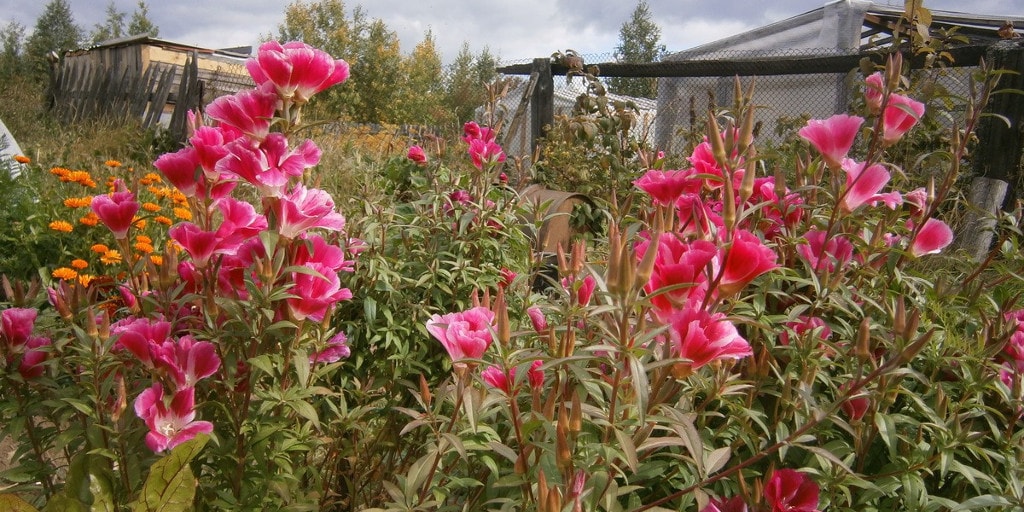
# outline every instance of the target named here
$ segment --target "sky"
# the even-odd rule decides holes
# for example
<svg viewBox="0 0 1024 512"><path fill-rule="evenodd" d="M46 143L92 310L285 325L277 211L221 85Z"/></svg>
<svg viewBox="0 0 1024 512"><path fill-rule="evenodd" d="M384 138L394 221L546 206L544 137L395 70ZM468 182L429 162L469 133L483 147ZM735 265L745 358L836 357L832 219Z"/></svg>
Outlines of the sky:
<svg viewBox="0 0 1024 512"><path fill-rule="evenodd" d="M449 64L465 43L474 55L487 48L502 63L524 62L570 48L583 55L609 56L619 42L619 28L628 20L637 4L634 0L342 0L347 9L360 5L370 18L379 18L398 36L405 55L431 30L444 62ZM264 36L276 34L278 25L283 21L285 7L293 0L148 0L149 17L160 29L159 38L201 47L216 48L257 45ZM813 10L825 4L826 0L647 0L653 19L661 28L661 41L669 51L680 51ZM925 0L925 6L931 9L991 14L1024 15L1024 0ZM23 24L30 31L47 4L47 0L0 0L0 28L13 21ZM68 0L76 23L88 33L104 20L108 0ZM136 9L137 0L113 0L116 7L129 15ZM902 5L903 0L877 0L882 5Z"/></svg>

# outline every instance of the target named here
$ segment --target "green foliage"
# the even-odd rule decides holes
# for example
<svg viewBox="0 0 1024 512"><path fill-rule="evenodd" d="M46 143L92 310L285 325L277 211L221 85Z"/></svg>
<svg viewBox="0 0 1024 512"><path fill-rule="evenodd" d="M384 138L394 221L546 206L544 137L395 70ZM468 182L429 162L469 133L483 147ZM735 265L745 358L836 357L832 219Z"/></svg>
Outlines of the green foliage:
<svg viewBox="0 0 1024 512"><path fill-rule="evenodd" d="M149 18L148 6L144 0L139 0L136 9L133 13L128 23L127 30L127 35L147 34L151 37L158 37L159 33L159 27L154 24Z"/></svg>
<svg viewBox="0 0 1024 512"><path fill-rule="evenodd" d="M59 58L66 51L77 48L83 38L82 29L76 24L69 4L67 0L51 0L44 8L43 12L36 21L32 33L28 38L26 44L26 56L29 68L36 79L42 81L47 75L47 71L49 67L48 57L53 51Z"/></svg>
<svg viewBox="0 0 1024 512"><path fill-rule="evenodd" d="M625 63L647 63L659 61L666 54L666 46L660 43L661 29L653 20L648 4L645 0L640 0L633 12L630 19L621 26L619 34L619 44L615 49L615 57L618 62ZM608 80L609 89L616 94L635 97L653 98L657 97L657 78L635 78L613 77Z"/></svg>

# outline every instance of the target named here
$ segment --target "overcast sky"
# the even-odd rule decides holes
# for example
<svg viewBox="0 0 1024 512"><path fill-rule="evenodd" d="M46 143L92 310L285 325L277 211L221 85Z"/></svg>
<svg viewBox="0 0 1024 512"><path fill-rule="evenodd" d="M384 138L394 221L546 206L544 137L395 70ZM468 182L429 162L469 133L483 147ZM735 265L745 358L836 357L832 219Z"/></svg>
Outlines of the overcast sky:
<svg viewBox="0 0 1024 512"><path fill-rule="evenodd" d="M344 0L347 9L361 4L369 17L382 19L389 28L397 33L406 55L431 29L445 63L450 62L465 42L475 55L486 47L503 62L525 61L571 48L584 55L610 54L618 43L618 31L638 3L634 0ZM202 47L216 48L255 45L263 35L275 34L289 0L148 0L149 17L160 29L160 38ZM662 29L662 42L671 51L683 50L822 7L824 0L647 0L654 19ZM933 10L970 11L975 13L1024 15L1024 0L925 0L925 6ZM14 20L31 30L49 0L0 0L0 27ZM105 18L105 8L110 0L68 0L77 23L88 33ZM118 9L129 14L135 10L137 0L113 0ZM880 4L902 5L904 0L878 0Z"/></svg>

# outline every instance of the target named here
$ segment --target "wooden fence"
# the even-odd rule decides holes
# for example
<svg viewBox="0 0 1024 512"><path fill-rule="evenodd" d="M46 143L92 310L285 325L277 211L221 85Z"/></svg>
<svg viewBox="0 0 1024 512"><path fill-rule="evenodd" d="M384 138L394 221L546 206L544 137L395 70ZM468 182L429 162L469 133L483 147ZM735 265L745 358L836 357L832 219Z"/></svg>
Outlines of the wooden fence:
<svg viewBox="0 0 1024 512"><path fill-rule="evenodd" d="M149 129L165 123L171 135L177 140L185 140L187 112L202 107L203 83L199 78L196 52L191 52L184 66L153 62L144 71L128 66L104 66L92 60L65 60L52 66L51 71L48 103L52 111L64 122L71 123L85 119L102 118L124 121L138 120L143 128Z"/></svg>

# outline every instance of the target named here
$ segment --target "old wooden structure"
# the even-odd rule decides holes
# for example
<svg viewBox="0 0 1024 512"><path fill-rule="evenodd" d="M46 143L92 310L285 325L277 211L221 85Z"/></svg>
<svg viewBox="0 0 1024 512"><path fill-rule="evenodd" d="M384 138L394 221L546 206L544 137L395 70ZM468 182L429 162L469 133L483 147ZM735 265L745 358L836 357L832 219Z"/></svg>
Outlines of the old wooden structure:
<svg viewBox="0 0 1024 512"><path fill-rule="evenodd" d="M158 39L143 35L111 40L89 48L69 52L53 63L50 91L50 107L67 122L94 117L137 120L144 128L162 127L169 130L173 137L184 138L186 113L202 107L217 97L254 86L244 67L250 48L215 50Z"/></svg>

